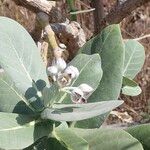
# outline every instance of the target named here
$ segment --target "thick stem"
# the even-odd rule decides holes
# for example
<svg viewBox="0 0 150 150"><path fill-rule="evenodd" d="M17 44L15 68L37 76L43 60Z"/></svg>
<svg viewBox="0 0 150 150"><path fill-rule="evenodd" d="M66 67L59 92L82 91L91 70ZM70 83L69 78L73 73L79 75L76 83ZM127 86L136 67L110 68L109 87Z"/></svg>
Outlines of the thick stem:
<svg viewBox="0 0 150 150"><path fill-rule="evenodd" d="M73 12L77 11L75 7L75 3L74 0L67 0L68 6L69 4L69 8L70 10L68 11ZM72 21L76 21L77 19L77 18L76 14L72 14L74 15L71 15L71 19Z"/></svg>
<svg viewBox="0 0 150 150"><path fill-rule="evenodd" d="M104 11L103 0L92 0L91 3L92 7L95 8L94 15L94 30L95 34L98 34L100 30L100 24L102 20L104 17Z"/></svg>

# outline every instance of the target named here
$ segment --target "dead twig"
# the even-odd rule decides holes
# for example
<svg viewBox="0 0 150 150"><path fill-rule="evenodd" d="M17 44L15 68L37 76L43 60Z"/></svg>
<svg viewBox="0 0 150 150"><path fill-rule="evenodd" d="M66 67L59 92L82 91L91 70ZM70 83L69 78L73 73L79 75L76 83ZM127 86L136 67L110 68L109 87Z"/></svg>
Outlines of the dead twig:
<svg viewBox="0 0 150 150"><path fill-rule="evenodd" d="M138 38L132 39L138 41L139 41L146 38L150 38L150 34L148 34L143 36L142 36Z"/></svg>

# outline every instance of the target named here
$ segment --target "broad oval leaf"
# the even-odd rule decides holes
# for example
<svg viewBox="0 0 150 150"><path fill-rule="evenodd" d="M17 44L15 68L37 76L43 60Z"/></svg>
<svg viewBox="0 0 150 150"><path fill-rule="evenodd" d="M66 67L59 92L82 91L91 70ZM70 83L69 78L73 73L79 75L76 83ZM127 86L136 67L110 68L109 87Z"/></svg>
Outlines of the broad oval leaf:
<svg viewBox="0 0 150 150"><path fill-rule="evenodd" d="M52 123L47 121L43 122L38 122L34 121L31 117L23 115L14 114L10 113L2 113L1 111L0 116L0 138L1 136L0 144L0 148L7 149L22 149L32 144L39 139L45 136L48 136L49 134L52 130Z"/></svg>
<svg viewBox="0 0 150 150"><path fill-rule="evenodd" d="M123 77L123 81L122 94L123 94L131 96L135 96L139 95L142 91L141 89L136 82L126 77Z"/></svg>
<svg viewBox="0 0 150 150"><path fill-rule="evenodd" d="M144 63L145 57L145 53L144 48L138 41L132 40L128 40L126 41L125 42L125 53L124 68L123 75L128 78L133 79L136 75L141 69Z"/></svg>
<svg viewBox="0 0 150 150"><path fill-rule="evenodd" d="M71 128L65 129L66 128L61 128L57 127L57 129L56 127L52 133L55 138L59 141L64 143L66 148L68 149L75 150L89 150L89 146L87 141L71 130Z"/></svg>
<svg viewBox="0 0 150 150"><path fill-rule="evenodd" d="M40 56L39 50L37 48L32 38L31 37L23 27L19 24L11 19L4 17L0 17L0 64L12 79L15 84L15 86L19 89L21 93L23 93L28 100L34 103L35 104L32 104L35 109L41 109L43 108L43 104L40 100L40 95L39 97L41 91L38 88L38 84L37 86L36 82L41 81L48 86L48 79L46 73L46 69L44 65Z"/></svg>
<svg viewBox="0 0 150 150"><path fill-rule="evenodd" d="M126 131L141 142L143 146L144 150L149 150L150 148L150 125L148 124L142 124L144 125L139 125L132 127L127 128Z"/></svg>
<svg viewBox="0 0 150 150"><path fill-rule="evenodd" d="M92 87L95 90L97 88L102 77L103 72L101 68L101 60L99 55L98 54L90 55L82 54L78 54L68 65L68 66L73 65L73 66L78 68L79 72L79 76L74 80L70 86L76 87L83 83L85 83ZM60 91L60 95L57 96L55 102L64 103L71 103L71 100L69 95L65 93L61 93Z"/></svg>
<svg viewBox="0 0 150 150"><path fill-rule="evenodd" d="M111 100L113 101L106 101L93 103L81 104L55 104L54 103L53 108L46 108L41 114L41 118L44 119L49 119L57 121L77 121L86 119L94 117L105 113L112 110L113 109L117 107L123 103L123 101L117 101Z"/></svg>
<svg viewBox="0 0 150 150"><path fill-rule="evenodd" d="M79 129L75 128L71 130L74 131L77 135L81 137L87 141L89 145L89 150L144 150L141 143L136 139L126 132L122 130L115 129L103 129L105 128L97 129Z"/></svg>
<svg viewBox="0 0 150 150"><path fill-rule="evenodd" d="M65 145L61 143L55 138L43 138L34 144L24 149L25 150L34 150L32 149L41 150L69 150L64 146Z"/></svg>
<svg viewBox="0 0 150 150"><path fill-rule="evenodd" d="M23 114L30 114L34 112L29 108L25 98L19 91L15 86L13 81L10 78L5 72L1 72L0 75L0 111L3 112L11 112Z"/></svg>
<svg viewBox="0 0 150 150"><path fill-rule="evenodd" d="M119 25L112 25L107 27L101 32L101 33L92 39L87 42L80 50L80 52L88 54L99 53L101 58L102 64L103 76L98 87L94 93L93 93L89 99L90 102L101 101L116 99L118 99L120 92L122 84L122 74L123 70L124 54L124 45L121 34L120 30ZM103 122L107 115L102 115L100 116L92 119L91 121L89 120L78 122L76 125L76 127L92 128L99 127Z"/></svg>

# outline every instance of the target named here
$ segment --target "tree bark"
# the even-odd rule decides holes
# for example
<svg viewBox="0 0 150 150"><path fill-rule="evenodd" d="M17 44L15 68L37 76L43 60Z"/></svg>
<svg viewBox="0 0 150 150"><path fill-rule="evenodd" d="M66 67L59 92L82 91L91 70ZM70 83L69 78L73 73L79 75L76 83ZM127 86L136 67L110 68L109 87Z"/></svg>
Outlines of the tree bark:
<svg viewBox="0 0 150 150"><path fill-rule="evenodd" d="M132 11L136 9L138 7L142 6L142 5L147 3L150 2L150 0L127 0L123 2L118 5L115 4L115 5L110 11L107 16L103 18L100 24L100 28L99 31L100 31L107 26L113 24L117 24L119 23L125 18L129 15L130 15Z"/></svg>
<svg viewBox="0 0 150 150"><path fill-rule="evenodd" d="M136 9L137 7L142 6L142 5L148 3L146 2L150 2L150 0L123 0L119 5L115 5L106 16L102 19L97 27L99 27L98 31L95 31L98 33L104 28L109 25L113 24L117 24L119 23L125 18L129 15L130 15L132 11ZM41 12L41 11L46 13L51 17L49 18L53 18L59 22L65 21L66 19L57 8L53 6L54 4L54 2L53 1L39 0L12 0L14 1L18 4L19 4L37 13L37 12ZM92 0L93 2L95 1L95 7L98 7L100 12L97 11L99 19L101 19L103 14L101 13L100 13L102 10L100 5L101 5L100 0ZM97 16L96 18L98 19Z"/></svg>
<svg viewBox="0 0 150 150"><path fill-rule="evenodd" d="M95 7L94 14L94 33L97 34L99 33L100 29L100 24L102 20L104 17L104 11L103 0L93 0L91 1L91 5L94 9Z"/></svg>

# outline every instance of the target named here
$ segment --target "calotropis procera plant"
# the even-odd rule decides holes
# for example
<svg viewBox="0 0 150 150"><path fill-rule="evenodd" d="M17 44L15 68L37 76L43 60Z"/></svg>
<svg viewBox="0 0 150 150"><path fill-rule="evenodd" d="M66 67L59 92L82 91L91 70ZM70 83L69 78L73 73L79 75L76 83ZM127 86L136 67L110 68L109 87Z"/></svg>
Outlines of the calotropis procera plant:
<svg viewBox="0 0 150 150"><path fill-rule="evenodd" d="M4 70L1 69L0 76L0 148L5 149L23 149L30 150L34 149L45 150L65 150L69 149L74 150L121 150L125 149L136 150L142 150L143 148L140 142L140 138L134 134L133 129L125 130L98 129L102 124L111 110L122 104L122 100L117 100L121 91L123 94L132 95L138 95L141 91L136 82L132 80L142 67L144 60L144 51L142 46L137 41L131 40L123 42L120 31L119 25L113 25L106 28L97 36L86 43L79 51L80 53L68 64L62 59L54 59L52 65L46 69L40 57L40 53L31 37L23 27L16 22L6 17L0 17L0 64ZM52 83L49 82L48 75L53 79ZM144 145L148 146L146 141Z"/></svg>

